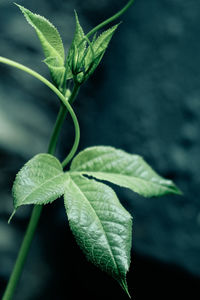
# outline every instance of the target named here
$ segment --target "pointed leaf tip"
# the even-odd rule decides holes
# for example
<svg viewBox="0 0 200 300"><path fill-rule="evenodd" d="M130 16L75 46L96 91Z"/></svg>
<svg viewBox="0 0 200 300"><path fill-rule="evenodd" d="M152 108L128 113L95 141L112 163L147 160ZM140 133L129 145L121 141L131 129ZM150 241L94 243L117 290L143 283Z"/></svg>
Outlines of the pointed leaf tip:
<svg viewBox="0 0 200 300"><path fill-rule="evenodd" d="M72 161L70 169L73 172L79 172L82 174L88 175L98 179L111 182L120 186L128 188L141 195L146 197L159 196L170 194L181 194L181 192L171 180L164 179L159 175L145 162L141 156L127 153L125 151L113 148L114 147L98 146L88 148L79 153Z"/></svg>
<svg viewBox="0 0 200 300"><path fill-rule="evenodd" d="M104 55L105 52L107 48L114 33L119 25L120 24L116 24L116 25L101 33L97 38L94 36L90 47L88 47L87 53L85 59L85 69L89 69L89 71L87 77L91 76L99 64ZM91 50L92 48L92 52ZM94 56L93 54L94 52Z"/></svg>
<svg viewBox="0 0 200 300"><path fill-rule="evenodd" d="M131 299L131 296L128 290L128 286L126 280L121 280L120 284L122 288L123 289L130 299Z"/></svg>
<svg viewBox="0 0 200 300"><path fill-rule="evenodd" d="M82 67L82 62L84 55L84 54L86 47L86 42L84 32L80 24L77 13L74 9L76 25L74 37L72 43L70 47L66 61L66 67L70 75L70 72L73 78L73 75L77 75L80 71Z"/></svg>
<svg viewBox="0 0 200 300"><path fill-rule="evenodd" d="M11 215L8 220L8 223L9 225L16 212L16 209L14 209Z"/></svg>
<svg viewBox="0 0 200 300"><path fill-rule="evenodd" d="M44 54L46 59L52 58L53 56L54 60L54 64L52 68L52 66L47 64L50 70L50 72L52 76L53 81L55 82L58 87L60 83L59 81L63 77L63 73L65 56L62 40L58 31L54 25L48 20L44 17L37 14L31 12L31 11L20 5L15 3L19 8L23 14L28 23L34 28L42 46Z"/></svg>
<svg viewBox="0 0 200 300"><path fill-rule="evenodd" d="M67 181L68 174L64 173L60 162L53 156L49 154L39 154L35 156L25 164L16 176L12 189L14 201L14 207L16 210L19 206L29 204L46 204L52 202L64 194L65 185Z"/></svg>
<svg viewBox="0 0 200 300"><path fill-rule="evenodd" d="M120 203L115 193L111 188L104 184L84 177L79 175L69 175L70 179L66 186L64 198L66 210L70 227L80 247L90 261L102 270L106 272L119 282L120 284L127 293L128 289L126 284L125 277L130 265L130 254L132 235L132 219L130 215L123 207Z"/></svg>

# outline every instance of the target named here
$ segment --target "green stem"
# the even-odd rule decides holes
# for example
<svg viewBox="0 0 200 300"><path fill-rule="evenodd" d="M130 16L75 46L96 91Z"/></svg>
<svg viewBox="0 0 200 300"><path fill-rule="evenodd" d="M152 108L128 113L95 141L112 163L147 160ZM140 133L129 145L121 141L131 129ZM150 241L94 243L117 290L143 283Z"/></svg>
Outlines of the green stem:
<svg viewBox="0 0 200 300"><path fill-rule="evenodd" d="M70 104L74 101L77 94L79 90L79 86L77 85L76 84L71 95L69 101L65 98L65 97L54 85L41 75L40 74L25 66L21 64L6 58L0 56L0 62L14 67L19 69L31 75L39 80L49 87L60 99L66 108L66 112L68 110L72 118L74 124L75 130L75 138L73 146L71 151L68 156L70 157L75 154L76 151L79 143L80 137L80 130L77 118ZM63 116L62 117L61 123L57 118L56 125L54 128L53 134L56 141L57 143L58 135L59 131L63 122L66 113L63 107L61 112L61 109L59 113L59 114ZM50 151L54 151L55 147L54 139L51 139L50 143L49 148Z"/></svg>
<svg viewBox="0 0 200 300"><path fill-rule="evenodd" d="M61 103L60 107L55 124L53 130L48 148L48 153L52 154L55 153L57 143L59 135L59 133L65 118L67 109L63 103Z"/></svg>
<svg viewBox="0 0 200 300"><path fill-rule="evenodd" d="M89 37L94 34L103 27L112 22L118 18L127 11L129 7L133 4L134 0L130 0L121 10L108 19L104 21L91 30L86 36Z"/></svg>
<svg viewBox="0 0 200 300"><path fill-rule="evenodd" d="M65 160L65 165L72 158L76 151L79 143L80 137L80 131L78 121L74 112L69 103L74 103L73 102L79 90L79 86L75 86L71 95L70 94L69 102L68 101L57 88L42 76L36 72L20 64L6 58L0 57L0 62L7 64L22 70L30 74L38 79L48 86L52 90L53 90L60 99L62 101L61 106L52 135L50 141L48 149L48 153L54 154L60 130L67 112L68 110L73 120L75 128L75 139L74 144L69 154ZM38 223L42 211L43 205L35 205L33 209L31 217L23 240L22 244L20 248L16 262L4 293L2 300L10 300L12 299L26 260Z"/></svg>
<svg viewBox="0 0 200 300"><path fill-rule="evenodd" d="M42 205L36 205L33 209L32 213L26 232L20 249L18 255L16 262L11 275L5 291L2 300L11 300L12 298L21 274L26 260L27 255L29 251L32 240L39 220L42 210Z"/></svg>
<svg viewBox="0 0 200 300"><path fill-rule="evenodd" d="M75 134L76 134L74 143L69 154L67 156L62 163L63 169L73 157L75 154L79 144L80 138L80 131L78 122L78 120L76 125L74 122L75 128ZM71 94L68 101L69 101L70 105L71 103L72 105L75 100L80 88L80 86L79 84L75 84ZM69 109L68 110L69 112ZM76 115L75 116L76 118Z"/></svg>
<svg viewBox="0 0 200 300"><path fill-rule="evenodd" d="M62 102L60 108L57 118L50 141L48 151L49 154L55 153L57 143L59 135L60 130L66 117L67 111L66 105L65 107ZM70 104L70 105L74 102L77 95L79 91L80 87L79 85L75 85L70 96L68 100Z"/></svg>

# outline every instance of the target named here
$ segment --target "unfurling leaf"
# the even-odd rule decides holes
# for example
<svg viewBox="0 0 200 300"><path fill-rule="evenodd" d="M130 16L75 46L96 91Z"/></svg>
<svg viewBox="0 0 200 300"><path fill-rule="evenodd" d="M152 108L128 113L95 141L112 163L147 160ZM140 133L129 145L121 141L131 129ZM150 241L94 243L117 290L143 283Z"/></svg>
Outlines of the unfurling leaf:
<svg viewBox="0 0 200 300"><path fill-rule="evenodd" d="M28 22L35 30L41 43L44 53L46 59L49 60L50 58L54 58L53 68L50 66L53 64L47 64L50 69L52 77L58 87L60 83L58 78L62 77L63 70L64 66L64 61L65 57L63 44L60 35L58 31L52 23L51 23L45 18L39 15L33 13L29 10L20 5L16 4L20 9ZM61 74L58 74L60 70ZM57 67L56 71L54 68Z"/></svg>
<svg viewBox="0 0 200 300"><path fill-rule="evenodd" d="M38 154L26 163L18 173L14 182L13 188L14 206L15 209L22 205L29 204L45 204L53 201L64 194L65 185L67 181L68 175L63 172L62 167L59 161L53 156L49 154Z"/></svg>
<svg viewBox="0 0 200 300"><path fill-rule="evenodd" d="M70 175L70 180L68 180L65 189L64 200L67 214L69 221L70 227L80 247L90 261L116 279L127 293L126 274L129 268L130 262L130 254L132 234L132 219L129 213L121 205L114 191L106 185L86 178L78 175Z"/></svg>
<svg viewBox="0 0 200 300"><path fill-rule="evenodd" d="M75 11L76 23L76 28L74 38L69 51L66 62L66 69L69 69L68 74L69 72L68 79L74 77L80 84L87 80L94 71L100 62L111 39L114 33L118 26L116 25L109 29L103 32L97 39L95 34L91 43L85 34L79 22L77 15Z"/></svg>
<svg viewBox="0 0 200 300"><path fill-rule="evenodd" d="M88 73L88 77L93 73L99 64L105 52L114 33L119 25L120 24L118 24L114 26L105 31L100 35L99 34L98 38L94 37L93 41L91 43L91 47L88 47L87 52L85 59L85 67L86 71L89 67L90 69ZM92 50L91 48L92 46Z"/></svg>
<svg viewBox="0 0 200 300"><path fill-rule="evenodd" d="M74 38L70 48L68 54L66 61L66 69L70 69L72 76L70 77L73 77L73 75L77 75L77 73L79 73L83 65L83 60L84 54L86 47L86 42L84 33L82 28L79 22L77 13L75 11L76 26Z"/></svg>
<svg viewBox="0 0 200 300"><path fill-rule="evenodd" d="M111 182L120 186L128 188L141 195L146 197L157 196L161 196L167 194L181 194L180 190L179 190L171 180L167 180L158 175L140 156L136 155L129 154L124 151L116 149L112 147L97 146L99 147L94 147L88 148L81 152L73 159L70 170L72 172L78 172L82 174L88 175L98 179Z"/></svg>

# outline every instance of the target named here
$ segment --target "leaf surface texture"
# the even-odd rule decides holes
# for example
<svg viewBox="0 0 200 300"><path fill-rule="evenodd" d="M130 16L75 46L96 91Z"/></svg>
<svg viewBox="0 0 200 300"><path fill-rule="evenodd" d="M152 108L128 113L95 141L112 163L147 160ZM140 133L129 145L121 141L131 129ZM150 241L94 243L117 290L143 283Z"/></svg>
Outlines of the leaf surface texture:
<svg viewBox="0 0 200 300"><path fill-rule="evenodd" d="M120 186L128 188L141 195L147 197L156 196L160 196L172 193L177 194L181 194L180 190L179 190L171 180L167 180L158 175L140 156L136 155L129 154L124 151L116 149L112 147L100 146L88 148L79 153L73 160L70 168L71 172L79 172L83 174L88 175L101 180L109 181Z"/></svg>
<svg viewBox="0 0 200 300"><path fill-rule="evenodd" d="M65 205L70 227L76 238L77 242L89 260L101 269L109 274L117 280L121 284L124 289L127 289L126 280L126 274L128 270L130 262L130 257L132 221L130 214L122 207L114 191L106 185L86 178L78 175L70 175L70 180L67 181L64 197Z"/></svg>
<svg viewBox="0 0 200 300"><path fill-rule="evenodd" d="M14 182L13 188L14 206L15 209L22 205L27 204L45 204L51 202L55 200L59 197L64 194L64 191L68 176L68 174L63 172L62 167L59 161L53 156L49 154L38 154L26 163L18 173Z"/></svg>
<svg viewBox="0 0 200 300"><path fill-rule="evenodd" d="M64 65L64 61L65 57L63 44L59 33L55 26L47 19L37 14L32 13L31 11L27 9L22 6L17 4L20 9L24 15L27 21L35 30L42 46L44 53L46 59L45 62L49 68L52 76L52 78L58 87L60 84L60 78L64 76L64 72L65 70Z"/></svg>

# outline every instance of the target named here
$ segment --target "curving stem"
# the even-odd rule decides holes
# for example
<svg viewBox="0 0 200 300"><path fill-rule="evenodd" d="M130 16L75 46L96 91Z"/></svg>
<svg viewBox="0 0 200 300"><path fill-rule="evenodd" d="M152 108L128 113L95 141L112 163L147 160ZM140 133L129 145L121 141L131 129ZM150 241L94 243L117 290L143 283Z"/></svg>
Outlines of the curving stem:
<svg viewBox="0 0 200 300"><path fill-rule="evenodd" d="M57 88L46 79L42 76L36 72L18 63L4 57L0 57L0 62L4 63L11 66L15 67L28 73L41 81L51 89L55 92L62 102L62 110L60 110L48 148L48 153L54 154L58 136L60 131L63 117L65 117L67 109L68 110L73 120L75 129L75 140L72 148L69 154L66 159L66 161L69 161L76 151L79 143L80 137L80 133L78 121L75 114L68 101ZM23 269L30 247L32 241L35 233L42 210L43 206L41 205L35 205L33 209L29 223L22 243L11 275L4 293L2 300L12 300L15 290ZM78 92L79 87L76 86L70 97L72 103Z"/></svg>
<svg viewBox="0 0 200 300"><path fill-rule="evenodd" d="M133 4L134 0L130 0L123 8L111 17L108 19L107 19L92 29L86 36L89 37L94 34L100 29L108 24L112 22L118 18L127 11L129 7Z"/></svg>
<svg viewBox="0 0 200 300"><path fill-rule="evenodd" d="M73 146L68 156L72 157L72 153L74 155L78 147L79 142L80 138L80 129L78 121L76 116L69 102L63 94L49 81L41 75L40 74L25 66L12 60L5 58L0 56L0 62L11 66L19 69L31 75L36 78L42 82L52 90L60 99L69 112L72 118L74 124L75 132L75 138ZM54 140L56 136L55 135L55 129L54 131L54 137L52 138L51 139L48 153L52 154L55 150L55 144ZM71 100L70 102L72 103L77 93L79 88L76 85L74 88L74 92L70 95ZM63 117L65 109L63 109L60 113L58 117L61 118L61 116ZM58 120L57 118L57 122L58 124Z"/></svg>

